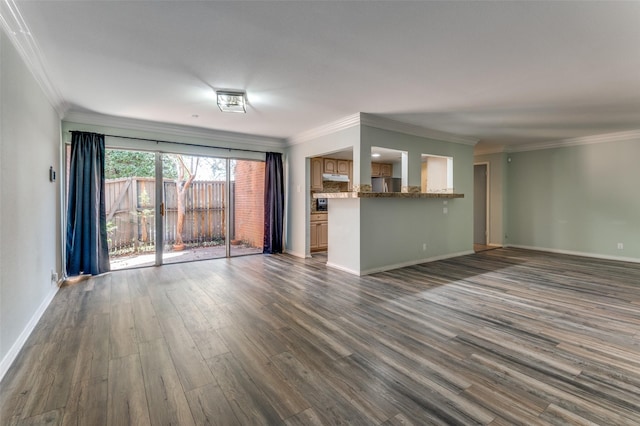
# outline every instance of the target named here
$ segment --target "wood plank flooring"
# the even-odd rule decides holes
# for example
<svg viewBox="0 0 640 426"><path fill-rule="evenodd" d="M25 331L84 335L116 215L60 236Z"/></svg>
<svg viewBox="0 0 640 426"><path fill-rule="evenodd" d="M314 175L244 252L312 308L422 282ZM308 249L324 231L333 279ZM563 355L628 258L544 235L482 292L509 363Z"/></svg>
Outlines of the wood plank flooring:
<svg viewBox="0 0 640 426"><path fill-rule="evenodd" d="M285 255L244 257L114 272L60 290L0 386L0 425L51 424L74 425L319 425L323 424L382 425L559 425L640 425L640 265L512 249L500 249L358 278L326 267L321 256L305 260Z"/></svg>

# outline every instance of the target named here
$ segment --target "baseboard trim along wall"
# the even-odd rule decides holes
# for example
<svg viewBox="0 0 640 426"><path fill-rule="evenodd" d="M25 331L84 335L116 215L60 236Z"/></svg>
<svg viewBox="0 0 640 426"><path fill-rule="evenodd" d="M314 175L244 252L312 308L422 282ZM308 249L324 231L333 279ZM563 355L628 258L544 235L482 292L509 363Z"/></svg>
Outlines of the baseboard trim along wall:
<svg viewBox="0 0 640 426"><path fill-rule="evenodd" d="M34 314L8 352L0 363L0 382L9 369L38 323L40 319L56 295L59 288L57 286L52 288L50 292L43 301Z"/></svg>
<svg viewBox="0 0 640 426"><path fill-rule="evenodd" d="M327 261L326 265L327 267L351 274L356 275L364 275L358 272L358 271L343 267L343 266L333 264Z"/></svg>
<svg viewBox="0 0 640 426"><path fill-rule="evenodd" d="M606 260L621 261L623 262L640 263L640 258L617 256L608 255L584 252L575 251L558 249L554 249L542 247L509 244L504 246L505 247L517 248L522 249L540 251L553 253L570 255L593 258Z"/></svg>
<svg viewBox="0 0 640 426"><path fill-rule="evenodd" d="M284 253L285 254L286 254L300 258L311 258L311 254L307 255L306 255L303 253L293 251L289 250L285 250Z"/></svg>
<svg viewBox="0 0 640 426"><path fill-rule="evenodd" d="M410 261L378 267L368 269L359 271L353 270L337 265L328 262L326 266L349 273L360 276L402 268L419 264L432 262L471 254L475 254L473 250L459 252L447 254L428 258L418 259Z"/></svg>
<svg viewBox="0 0 640 426"><path fill-rule="evenodd" d="M361 271L359 275L368 275L374 273L380 272L384 272L390 270L411 266L419 264L432 262L467 255L474 254L474 250L465 251L437 256L409 261L396 264L382 266Z"/></svg>

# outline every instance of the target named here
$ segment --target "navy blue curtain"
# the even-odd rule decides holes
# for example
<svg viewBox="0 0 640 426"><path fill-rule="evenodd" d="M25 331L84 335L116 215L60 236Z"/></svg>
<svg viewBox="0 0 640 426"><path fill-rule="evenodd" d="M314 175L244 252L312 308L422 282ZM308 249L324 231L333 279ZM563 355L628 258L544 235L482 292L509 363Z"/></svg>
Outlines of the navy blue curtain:
<svg viewBox="0 0 640 426"><path fill-rule="evenodd" d="M68 275L90 274L95 275L109 271L110 267L108 255L104 186L104 173L105 139L104 135L85 132L73 131L72 134L68 197L66 247L66 269Z"/></svg>
<svg viewBox="0 0 640 426"><path fill-rule="evenodd" d="M264 205L265 209L264 238L263 253L282 253L284 247L283 240L284 191L282 154L278 153L266 153L265 176L265 201Z"/></svg>

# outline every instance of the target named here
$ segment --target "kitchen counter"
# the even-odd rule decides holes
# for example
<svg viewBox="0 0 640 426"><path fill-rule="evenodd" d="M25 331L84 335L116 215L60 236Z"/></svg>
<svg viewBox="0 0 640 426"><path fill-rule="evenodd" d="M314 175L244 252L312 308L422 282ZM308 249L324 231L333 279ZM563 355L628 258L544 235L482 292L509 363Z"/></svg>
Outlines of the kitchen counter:
<svg viewBox="0 0 640 426"><path fill-rule="evenodd" d="M452 193L424 193L386 192L381 193L377 192L333 192L331 193L314 193L312 198L343 199L368 198L388 198L411 199L429 199L433 198L440 199L464 198L464 194Z"/></svg>

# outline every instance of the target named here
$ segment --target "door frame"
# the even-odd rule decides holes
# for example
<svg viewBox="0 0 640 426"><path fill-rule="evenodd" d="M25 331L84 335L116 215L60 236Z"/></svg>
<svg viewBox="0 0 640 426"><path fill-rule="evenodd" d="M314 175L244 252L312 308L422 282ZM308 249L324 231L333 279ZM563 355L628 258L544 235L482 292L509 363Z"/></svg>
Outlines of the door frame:
<svg viewBox="0 0 640 426"><path fill-rule="evenodd" d="M485 230L486 234L485 239L485 245L491 245L491 241L490 236L491 236L490 223L490 189L490 163L485 161L486 162L474 162L474 180L475 178L475 166L486 166L485 187L486 188L485 195L485 209L486 207L485 216ZM475 207L474 209L474 217L475 215Z"/></svg>
<svg viewBox="0 0 640 426"><path fill-rule="evenodd" d="M224 215L227 219L223 230L225 239L225 258L231 258L229 215L231 211L230 199L231 187L231 161L234 157L220 157L203 153L194 154L175 152L158 151L154 151L156 156L155 161L156 197L155 209L160 214L156 214L156 245L155 266L162 266L167 264L163 258L164 254L165 214L165 210L166 206L165 202L163 166L162 156L174 154L204 158L211 158L223 160L225 165ZM189 261L173 262L178 263L191 262Z"/></svg>
<svg viewBox="0 0 640 426"><path fill-rule="evenodd" d="M165 154L160 151L155 151L155 177L156 181L155 190L155 206L156 212L155 216L156 236L155 266L163 266L164 239L164 219L165 213L164 190L164 183L162 156Z"/></svg>

